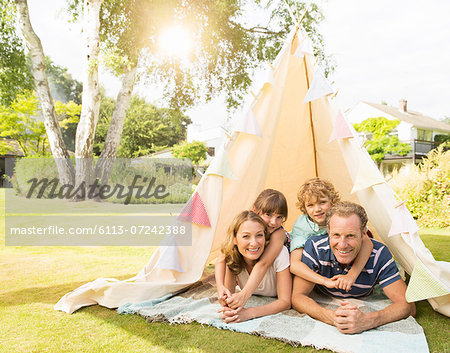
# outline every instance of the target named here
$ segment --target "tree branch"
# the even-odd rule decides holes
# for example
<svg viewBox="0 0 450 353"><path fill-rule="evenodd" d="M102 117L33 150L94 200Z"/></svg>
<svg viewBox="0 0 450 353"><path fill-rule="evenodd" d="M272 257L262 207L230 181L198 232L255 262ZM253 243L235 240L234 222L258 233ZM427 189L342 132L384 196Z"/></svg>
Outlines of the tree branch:
<svg viewBox="0 0 450 353"><path fill-rule="evenodd" d="M229 20L229 23L236 27L237 27L244 31L252 33L264 34L267 35L280 36L286 33L287 32L283 30L279 31L272 31L270 30L266 27L259 26L255 26L251 28L246 28L237 23L233 21Z"/></svg>

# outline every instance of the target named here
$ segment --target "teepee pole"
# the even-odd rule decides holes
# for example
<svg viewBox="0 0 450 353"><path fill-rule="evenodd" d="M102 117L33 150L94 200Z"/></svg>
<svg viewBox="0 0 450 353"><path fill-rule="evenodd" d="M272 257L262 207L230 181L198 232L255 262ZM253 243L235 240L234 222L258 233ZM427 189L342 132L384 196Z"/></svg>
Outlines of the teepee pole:
<svg viewBox="0 0 450 353"><path fill-rule="evenodd" d="M309 114L311 129L312 138L313 146L314 163L315 171L315 176L318 177L317 155L316 150L316 146L314 128L312 116L311 101L308 102L309 110ZM304 61L305 73L307 85L307 90L309 90L310 86L308 72L306 60L306 54L304 57Z"/></svg>

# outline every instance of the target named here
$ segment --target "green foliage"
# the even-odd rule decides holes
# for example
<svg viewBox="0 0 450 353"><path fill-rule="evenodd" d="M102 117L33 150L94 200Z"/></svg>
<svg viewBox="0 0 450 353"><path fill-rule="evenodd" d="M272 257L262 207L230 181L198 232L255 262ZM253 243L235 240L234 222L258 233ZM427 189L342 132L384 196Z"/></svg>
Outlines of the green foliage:
<svg viewBox="0 0 450 353"><path fill-rule="evenodd" d="M13 0L0 0L0 104L8 106L15 99L17 95L25 90L33 90L33 80L31 74L30 68L27 62L24 47L21 40L17 35L15 31L15 22L14 20L15 8Z"/></svg>
<svg viewBox="0 0 450 353"><path fill-rule="evenodd" d="M13 177L11 181L14 189L18 195L23 196L27 195L30 185L29 180L35 178L41 179L46 178L49 180L56 178L58 179L58 173L54 159L50 157L46 158L26 157L16 160ZM47 198L51 188L50 187L44 192L43 198ZM32 197L36 197L39 189L34 192Z"/></svg>
<svg viewBox="0 0 450 353"><path fill-rule="evenodd" d="M134 194L130 201L131 204L158 204L169 203L173 204L184 203L188 201L192 193L192 166L183 161L179 161L171 159L161 159L145 158L143 159L117 159L115 164L111 172L109 183L112 185L118 184L125 185L131 185L136 176L141 176L135 186L137 187L141 186L145 189L148 185L148 182L142 182L144 177L148 179L155 178L155 185L163 185L169 194L168 196L160 199L154 197L144 198L136 198ZM123 203L125 200L114 197L107 200L114 203Z"/></svg>
<svg viewBox="0 0 450 353"><path fill-rule="evenodd" d="M205 160L207 155L208 149L203 142L198 141L194 141L190 143L184 142L180 145L176 145L172 147L172 155L176 158L183 159L187 159L191 160L194 165L197 165L201 161Z"/></svg>
<svg viewBox="0 0 450 353"><path fill-rule="evenodd" d="M65 103L72 101L79 105L81 104L82 88L82 83L72 78L71 74L69 73L67 68L60 66L56 64L48 57L45 58L46 64L46 73L48 77L52 98L57 101Z"/></svg>
<svg viewBox="0 0 450 353"><path fill-rule="evenodd" d="M121 140L118 151L118 157L123 158L137 157L153 153L176 144L185 137L186 130L186 126L191 122L190 119L179 111L167 108L158 108L155 106L147 103L143 100L134 95L131 100L130 106L127 112L124 124ZM101 103L99 119L97 127L94 145L94 152L99 154L103 148L114 107L114 100L107 98L103 98Z"/></svg>
<svg viewBox="0 0 450 353"><path fill-rule="evenodd" d="M365 133L370 136L370 140L366 144L366 149L376 163L380 163L386 154L394 154L402 156L406 155L410 151L411 147L408 143L401 143L396 135L390 135L400 122L399 120L392 120L382 117L376 118L369 118L358 124L353 124L356 131Z"/></svg>
<svg viewBox="0 0 450 353"><path fill-rule="evenodd" d="M442 143L450 141L450 134L437 134L436 136L435 134L434 141L437 143Z"/></svg>
<svg viewBox="0 0 450 353"><path fill-rule="evenodd" d="M16 99L8 106L0 105L0 137L7 138L16 141L25 156L35 155L38 156L45 156L49 154L48 149L48 141L44 124L38 116L38 100L34 92L29 91L25 91L17 95ZM77 123L81 107L73 102L66 103L56 102L55 107L62 127L66 127L69 123ZM11 144L7 147L8 143L4 142L2 150L8 149L12 150Z"/></svg>
<svg viewBox="0 0 450 353"><path fill-rule="evenodd" d="M207 101L219 93L225 93L228 107L233 109L239 105L251 84L253 72L262 62L272 61L278 53L293 23L285 2L269 10L270 1L252 0L195 0L187 2L183 0L165 0L143 1L111 0L103 2L100 15L100 33L102 53L102 59L115 75L120 75L139 62L145 69L139 77L141 82L156 83L163 87L165 100L175 109L183 109L202 100ZM194 46L187 60L161 54L158 45L158 39L162 31L175 25L183 26L190 35ZM322 12L315 2L309 2L308 11L302 23L313 42L315 53L327 73L334 69L330 59L324 52L323 40L318 31L318 24L323 18ZM68 0L68 10L76 21L81 14L83 3L79 0ZM268 14L271 10L270 19L265 18L258 23L249 24L249 13L254 10ZM298 14L303 12L307 2L299 2L292 0L285 0L293 11L298 6ZM260 16L251 16L254 20Z"/></svg>
<svg viewBox="0 0 450 353"><path fill-rule="evenodd" d="M0 104L0 137L8 138L17 142L25 156L32 154L45 155L47 139L45 133L45 125L37 118L38 104L38 100L33 92L28 91L17 95L16 99L8 107Z"/></svg>
<svg viewBox="0 0 450 353"><path fill-rule="evenodd" d="M127 191L129 186L133 184L133 180L138 176L137 182L134 183L134 191L129 202L131 204L158 204L169 203L174 204L187 202L192 193L192 166L184 161L169 159L158 159L146 158L144 159L116 159L108 183L112 188L116 185L122 185ZM17 195L23 196L27 196L30 190L31 183L28 181L36 177L39 181L45 178L51 181L58 178L58 173L55 162L53 158L41 158L29 157L16 160L14 175L11 181ZM155 181L152 192L157 185L164 185L165 191L170 194L165 198L146 197L135 197L139 187L145 191L154 176ZM118 198L116 194L104 201L115 203L124 203L124 198ZM49 198L54 184L49 184L40 198ZM41 190L41 186L37 186L30 197L36 198ZM61 187L59 181L55 188L56 194ZM148 179L144 182L144 178Z"/></svg>
<svg viewBox="0 0 450 353"><path fill-rule="evenodd" d="M414 166L407 176L400 173L394 174L390 183L394 189L405 202L412 215L418 220L421 226L430 227L450 227L450 150L444 150L450 148L449 142L439 145L438 149L432 150L419 166Z"/></svg>

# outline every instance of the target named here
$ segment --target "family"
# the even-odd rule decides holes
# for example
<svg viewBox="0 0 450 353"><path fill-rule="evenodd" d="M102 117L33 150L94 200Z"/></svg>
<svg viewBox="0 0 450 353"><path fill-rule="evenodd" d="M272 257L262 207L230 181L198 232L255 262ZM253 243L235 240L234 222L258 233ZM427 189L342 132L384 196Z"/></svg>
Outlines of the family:
<svg viewBox="0 0 450 353"><path fill-rule="evenodd" d="M347 334L359 333L415 314L415 306L405 300L406 285L400 275L394 260L387 246L371 238L367 226L368 218L363 206L350 202L342 202L338 193L330 182L319 178L312 178L302 185L298 193L297 206L303 213L296 221L291 232L287 234L282 225L288 216L287 201L281 192L270 189L263 190L255 201L251 210L243 211L236 216L229 228L216 265L215 273L221 319L227 323L234 323L280 312L291 308L330 325L334 325L340 332ZM369 295L377 283L393 303L382 310L368 313L362 312L346 298L359 298ZM325 294L340 299L340 306L335 311L323 307L309 296L314 287ZM278 298L267 305L245 308L246 302L253 294ZM241 290L236 292L237 284Z"/></svg>

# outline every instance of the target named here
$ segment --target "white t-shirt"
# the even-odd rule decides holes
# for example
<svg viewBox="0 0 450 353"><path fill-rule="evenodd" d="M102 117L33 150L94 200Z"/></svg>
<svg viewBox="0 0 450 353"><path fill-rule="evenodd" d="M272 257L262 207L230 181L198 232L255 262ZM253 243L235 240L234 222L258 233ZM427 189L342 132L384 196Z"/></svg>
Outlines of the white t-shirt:
<svg viewBox="0 0 450 353"><path fill-rule="evenodd" d="M289 253L286 247L284 245L281 251L272 264L267 270L266 274L257 288L253 294L258 295L273 297L277 297L277 285L276 280L277 272L280 272L286 269L290 265L289 260ZM249 279L249 275L248 271L244 268L237 277L238 284L240 288L243 288Z"/></svg>

